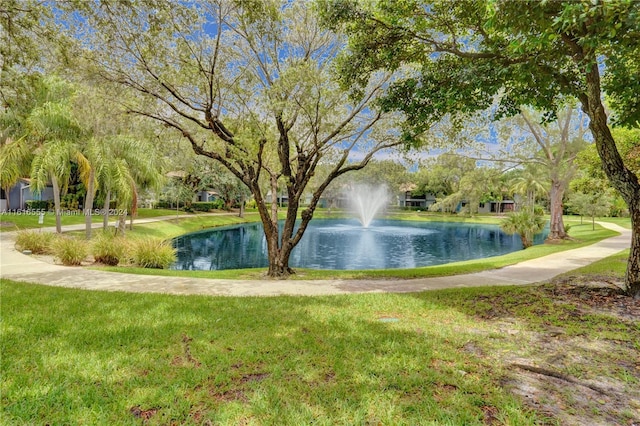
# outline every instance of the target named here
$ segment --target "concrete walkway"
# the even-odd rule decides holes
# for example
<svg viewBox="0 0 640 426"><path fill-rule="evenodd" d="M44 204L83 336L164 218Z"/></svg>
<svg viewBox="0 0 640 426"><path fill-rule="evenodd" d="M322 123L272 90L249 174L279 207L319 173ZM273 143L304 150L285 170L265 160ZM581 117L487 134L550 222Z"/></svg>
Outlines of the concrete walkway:
<svg viewBox="0 0 640 426"><path fill-rule="evenodd" d="M51 264L23 254L15 249L15 232L0 232L0 277L15 280L54 286L93 290L175 294L180 295L265 296L288 295L322 295L356 293L378 293L385 292L400 293L460 287L472 287L496 285L519 285L540 282L614 254L630 247L631 231L614 224L601 222L603 227L619 232L619 236L609 238L589 246L561 252L498 269L470 274L445 277L425 278L405 280L397 279L363 280L233 280L151 276L107 272ZM84 229L84 225L64 226L65 231ZM136 220L137 224L168 219L162 218Z"/></svg>

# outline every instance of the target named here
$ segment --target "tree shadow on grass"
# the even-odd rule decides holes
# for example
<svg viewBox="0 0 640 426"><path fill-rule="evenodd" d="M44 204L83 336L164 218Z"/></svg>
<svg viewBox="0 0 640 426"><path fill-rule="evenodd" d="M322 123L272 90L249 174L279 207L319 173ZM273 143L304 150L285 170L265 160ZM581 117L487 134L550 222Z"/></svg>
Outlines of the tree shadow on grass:
<svg viewBox="0 0 640 426"><path fill-rule="evenodd" d="M496 386L488 367L472 354L459 352L469 337L448 325L434 326L445 311L436 302L415 312L410 296L370 295L318 297L228 298L92 292L4 282L3 287L3 315L8 321L3 326L3 376L13 378L4 383L3 402L7 418L20 422L55 423L94 422L98 423L201 424L206 421L237 424L244 422L291 424L327 423L332 424L415 424L427 422L458 424L486 424L489 418L532 418L530 411L519 409L511 397ZM397 318L398 322L382 322L381 318Z"/></svg>

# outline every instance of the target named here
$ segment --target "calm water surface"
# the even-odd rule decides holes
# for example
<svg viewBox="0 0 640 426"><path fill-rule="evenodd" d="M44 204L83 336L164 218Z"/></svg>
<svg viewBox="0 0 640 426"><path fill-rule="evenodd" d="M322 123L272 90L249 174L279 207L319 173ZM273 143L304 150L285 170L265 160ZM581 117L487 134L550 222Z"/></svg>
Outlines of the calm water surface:
<svg viewBox="0 0 640 426"><path fill-rule="evenodd" d="M312 220L300 243L293 251L290 261L292 267L339 270L409 268L442 264L458 261L495 256L523 249L518 235L506 235L495 225L468 224L437 222L417 222L377 220L368 228L363 228L357 220ZM217 270L262 267L268 266L266 244L261 223L249 223L188 234L172 240L178 251L178 259L171 268L180 270ZM544 234L536 237L536 243L543 242Z"/></svg>

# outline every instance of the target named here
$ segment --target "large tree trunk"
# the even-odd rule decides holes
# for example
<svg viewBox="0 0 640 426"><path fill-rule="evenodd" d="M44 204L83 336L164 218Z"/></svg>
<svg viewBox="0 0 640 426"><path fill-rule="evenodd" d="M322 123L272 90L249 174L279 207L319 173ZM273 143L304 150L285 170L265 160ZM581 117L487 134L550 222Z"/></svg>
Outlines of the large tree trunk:
<svg viewBox="0 0 640 426"><path fill-rule="evenodd" d="M295 273L292 268L289 267L290 250L285 250L281 248L277 248L274 250L269 250L269 266L267 275L272 278L276 278L283 279Z"/></svg>
<svg viewBox="0 0 640 426"><path fill-rule="evenodd" d="M58 181L56 177L52 175L51 178L53 188L55 216L56 224L56 232L61 234L61 204L60 189Z"/></svg>
<svg viewBox="0 0 640 426"><path fill-rule="evenodd" d="M630 211L632 222L632 237L630 253L627 265L625 280L628 293L636 299L640 299L640 225L640 203L636 203L633 207L630 205Z"/></svg>
<svg viewBox="0 0 640 426"><path fill-rule="evenodd" d="M627 204L631 215L632 236L631 247L625 278L626 293L640 300L640 184L636 175L626 167L618 151L614 140L607 123L607 116L601 100L600 79L597 64L593 63L586 79L587 85L587 95L581 99L583 108L590 118L589 126L594 138L599 155L602 161L604 170L612 184L619 192Z"/></svg>
<svg viewBox="0 0 640 426"><path fill-rule="evenodd" d="M289 267L289 256L291 248L287 249L289 239L286 235L286 225L281 236L278 224L278 199L277 176L273 173L270 178L271 202L271 210L267 213L266 206L262 206L261 210L267 243L269 265L268 272L268 276L272 278L286 278L295 272ZM268 216L268 226L265 222L265 216ZM291 208L291 203L288 207Z"/></svg>
<svg viewBox="0 0 640 426"><path fill-rule="evenodd" d="M564 228L563 215L563 198L565 190L565 186L563 183L556 180L551 180L550 199L550 231L547 240L555 240L566 239L567 235Z"/></svg>

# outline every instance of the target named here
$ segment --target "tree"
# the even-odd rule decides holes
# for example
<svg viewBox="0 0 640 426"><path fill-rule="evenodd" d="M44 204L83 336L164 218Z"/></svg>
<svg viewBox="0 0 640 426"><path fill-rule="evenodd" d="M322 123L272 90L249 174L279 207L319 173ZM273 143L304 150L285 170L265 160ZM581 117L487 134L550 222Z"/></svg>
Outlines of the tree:
<svg viewBox="0 0 640 426"><path fill-rule="evenodd" d="M606 93L614 110L613 122L635 128L640 120L638 62L631 59L640 56L640 2L589 2L519 1L499 0L487 3L472 0L410 1L404 2L361 2L325 1L321 3L325 21L334 28L342 28L349 33L349 48L340 63L344 82L357 90L373 71L402 69L403 73L381 105L385 110L403 110L407 115L405 138L410 139L447 114L457 116L487 109L497 98L496 117L515 115L526 105L547 113L550 119L568 97L577 98L589 120L589 127L607 176L628 205L632 220L632 242L625 280L627 293L640 299L640 183L636 174L625 165L616 145L603 102Z"/></svg>
<svg viewBox="0 0 640 426"><path fill-rule="evenodd" d="M172 161L174 169L183 171L182 183L186 190L188 188L191 194L187 201L190 202L198 192L214 190L218 193L219 198L224 202L224 207L227 209L240 205L240 214L243 214L243 205L244 201L250 194L244 184L234 175L225 168L219 164L211 161L205 157L196 155L192 152L183 152L182 157Z"/></svg>
<svg viewBox="0 0 640 426"><path fill-rule="evenodd" d="M373 186L385 186L394 193L397 192L401 184L405 182L407 178L407 168L400 162L388 159L374 159L363 169L352 173L349 179L352 183Z"/></svg>
<svg viewBox="0 0 640 426"><path fill-rule="evenodd" d="M584 121L580 120L576 127L572 122L573 107L569 104L563 112L557 115L557 128L553 128L551 124L540 124L540 119L536 120L526 111L522 111L521 115L526 125L539 149L539 155L533 156L546 170L550 183L549 189L550 209L551 219L548 239L555 240L567 238L563 220L563 199L571 178L575 175L576 167L575 158L585 144L583 137L585 129L583 125Z"/></svg>
<svg viewBox="0 0 640 426"><path fill-rule="evenodd" d="M375 127L379 123L394 116L373 110L372 106L389 81L385 73L374 76L357 98L349 99L332 78L335 54L342 45L340 36L319 27L309 6L301 2L259 1L231 2L223 1L170 3L160 0L137 3L75 3L66 27L83 35L83 44L90 47L82 52L94 65L96 75L138 95L139 103L127 105L129 111L149 118L178 132L188 141L195 153L219 162L247 186L255 199L267 241L270 277L284 277L292 272L289 263L290 254L304 233L324 190L333 180L346 173L365 167L376 152L402 143L389 126ZM308 206L301 213L300 202L311 177L324 157L335 154L338 161L314 193ZM274 201L279 184L285 187L288 201L283 228L278 227L278 205ZM359 161L351 161L350 153L357 150L364 154ZM64 2L59 7L72 7ZM272 199L265 198L270 190ZM299 212L302 220L296 223Z"/></svg>
<svg viewBox="0 0 640 426"><path fill-rule="evenodd" d="M573 192L585 194L597 194L608 199L611 209L606 214L613 216L619 216L628 214L627 205L607 178L595 145L589 145L577 155L578 171L576 177L570 182L570 187ZM638 154L640 150L640 129L632 129L616 127L612 131L624 162L630 169L638 173L640 166Z"/></svg>
<svg viewBox="0 0 640 426"><path fill-rule="evenodd" d="M537 179L544 179L534 191L547 193L549 197L550 227L548 240L557 240L567 238L563 220L563 201L565 192L577 169L576 156L586 145L584 138L587 127L584 114L579 113L571 102L567 101L567 105L556 113L556 120L544 123L542 114L527 108L521 108L521 112L513 118L500 120L495 126L502 149L487 158L493 161L514 163L525 166L527 178L532 178L531 172L535 167ZM517 186L518 192L523 194L527 193L527 182L521 181ZM533 201L529 200L529 206L533 207Z"/></svg>
<svg viewBox="0 0 640 426"><path fill-rule="evenodd" d="M92 154L96 160L96 178L104 198L103 213L103 229L107 228L111 201L115 198L118 215L118 232L124 236L127 213L129 213L132 225L137 208L137 198L140 187L159 188L164 179L162 172L163 168L161 163L149 141L139 134L135 135L122 134L110 136L96 142Z"/></svg>
<svg viewBox="0 0 640 426"><path fill-rule="evenodd" d="M569 198L566 204L581 216L581 223L582 221L582 216L590 216L592 220L592 229L595 230L595 216L603 216L609 213L612 204L611 199L612 199L611 194L574 192L569 196Z"/></svg>
<svg viewBox="0 0 640 426"><path fill-rule="evenodd" d="M509 214L500 224L502 230L508 234L519 234L524 248L525 249L533 245L533 237L544 229L545 223L542 217L528 210L518 212Z"/></svg>
<svg viewBox="0 0 640 426"><path fill-rule="evenodd" d="M36 191L42 191L50 181L53 189L56 224L56 232L61 233L61 195L66 191L71 172L71 163L76 161L83 182L87 185L87 181L91 167L89 161L82 153L78 144L84 135L84 130L74 116L70 103L73 88L64 81L56 77L45 79L44 84L48 91L47 100L33 109L26 119L26 126L27 136L35 146L30 175L33 181L33 186Z"/></svg>
<svg viewBox="0 0 640 426"><path fill-rule="evenodd" d="M463 176L476 168L476 161L453 153L444 153L435 158L424 160L420 163L415 177L418 188L413 192L417 195L432 194L435 196L443 198L458 191Z"/></svg>
<svg viewBox="0 0 640 426"><path fill-rule="evenodd" d="M77 117L82 117L82 124L87 136L82 142L80 148L90 163L91 167L86 182L86 193L84 206L85 220L85 237L91 239L95 196L99 195L103 201L103 228L107 229L111 202L115 198L119 212L120 232L124 232L127 212L130 216L132 225L137 209L137 195L141 189L158 189L163 180L163 163L160 159L164 153L152 145L151 140L157 140L160 135L149 128L148 123L136 117L126 116L100 88L79 83L75 85L78 93L74 98L73 111Z"/></svg>
<svg viewBox="0 0 640 426"><path fill-rule="evenodd" d="M548 192L548 187L544 185L546 183L541 177L541 173L538 166L530 165L519 171L520 173L512 178L511 185L512 191L517 194L524 195L526 201L525 206L528 211L533 212L535 208L538 193L544 193Z"/></svg>

